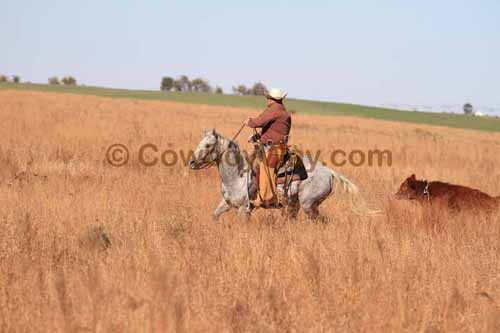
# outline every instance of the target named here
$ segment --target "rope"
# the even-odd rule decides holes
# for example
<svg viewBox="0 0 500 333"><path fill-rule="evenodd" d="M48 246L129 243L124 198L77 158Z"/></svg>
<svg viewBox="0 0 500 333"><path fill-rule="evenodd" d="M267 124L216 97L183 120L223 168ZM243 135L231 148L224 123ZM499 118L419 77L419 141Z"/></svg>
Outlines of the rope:
<svg viewBox="0 0 500 333"><path fill-rule="evenodd" d="M244 128L245 128L246 124L245 122L244 122L238 131L234 136L232 139L233 142L239 135Z"/></svg>
<svg viewBox="0 0 500 333"><path fill-rule="evenodd" d="M430 182L426 181L426 185L424 189L423 194L424 196L428 196L427 197L429 204L431 200L430 199L429 184L429 183Z"/></svg>

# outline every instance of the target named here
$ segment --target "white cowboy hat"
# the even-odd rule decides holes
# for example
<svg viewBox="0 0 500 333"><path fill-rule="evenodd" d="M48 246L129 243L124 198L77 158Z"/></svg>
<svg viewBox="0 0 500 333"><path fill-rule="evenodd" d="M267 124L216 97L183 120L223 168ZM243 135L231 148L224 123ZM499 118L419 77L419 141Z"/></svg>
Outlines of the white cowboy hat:
<svg viewBox="0 0 500 333"><path fill-rule="evenodd" d="M268 98L271 98L276 100L280 100L284 99L287 95L282 92L281 89L276 88L272 88L267 95Z"/></svg>

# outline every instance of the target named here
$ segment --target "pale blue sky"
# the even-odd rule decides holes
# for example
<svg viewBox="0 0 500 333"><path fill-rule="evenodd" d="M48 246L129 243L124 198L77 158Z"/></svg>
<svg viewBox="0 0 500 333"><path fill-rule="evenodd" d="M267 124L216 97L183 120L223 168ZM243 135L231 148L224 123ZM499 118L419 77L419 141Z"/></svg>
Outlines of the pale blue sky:
<svg viewBox="0 0 500 333"><path fill-rule="evenodd" d="M49 76L74 75L82 84L137 89L158 89L161 75L185 75L207 77L212 85L221 85L228 93L232 85L262 81L269 86L279 86L292 97L370 104L393 103L426 104L461 104L469 100L473 104L500 107L500 0L482 1L275 1L273 5L263 0L239 4L234 1L129 1L52 1L0 0L0 73L20 75L24 81L45 82Z"/></svg>

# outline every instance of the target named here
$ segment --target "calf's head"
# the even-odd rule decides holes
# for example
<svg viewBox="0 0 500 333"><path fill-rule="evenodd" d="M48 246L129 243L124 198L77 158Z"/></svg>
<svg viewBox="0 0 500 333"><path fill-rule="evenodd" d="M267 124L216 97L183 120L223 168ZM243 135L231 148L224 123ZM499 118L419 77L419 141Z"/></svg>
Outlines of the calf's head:
<svg viewBox="0 0 500 333"><path fill-rule="evenodd" d="M417 180L415 174L413 174L405 180L401 185L396 195L397 198L400 199L414 200L423 197L425 193L426 182L421 180Z"/></svg>

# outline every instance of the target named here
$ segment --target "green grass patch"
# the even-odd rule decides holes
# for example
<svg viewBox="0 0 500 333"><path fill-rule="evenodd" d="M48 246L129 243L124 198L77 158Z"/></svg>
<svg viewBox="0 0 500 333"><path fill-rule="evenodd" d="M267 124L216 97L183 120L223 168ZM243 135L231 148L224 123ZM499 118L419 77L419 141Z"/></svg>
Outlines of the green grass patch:
<svg viewBox="0 0 500 333"><path fill-rule="evenodd" d="M434 125L441 126L495 132L500 132L500 118L490 117L474 117L456 114L402 111L383 108L363 106L351 104L291 99L287 99L286 106L288 110L306 114L314 114L334 116L346 116L361 117L382 120ZM79 94L118 98L129 98L151 100L160 100L199 104L254 108L262 109L265 105L264 98L255 96L242 96L171 92L116 89L85 86L64 86L41 84L24 84L0 83L0 89L10 89Z"/></svg>

